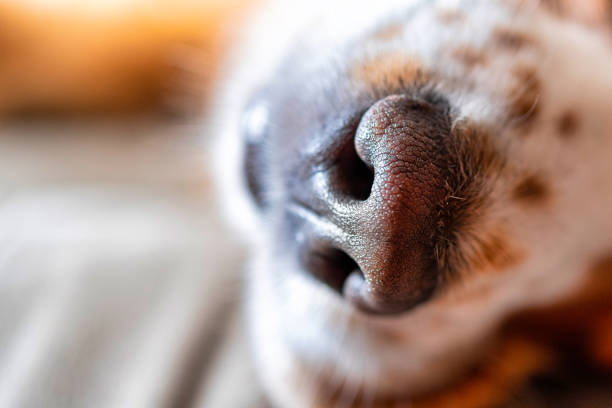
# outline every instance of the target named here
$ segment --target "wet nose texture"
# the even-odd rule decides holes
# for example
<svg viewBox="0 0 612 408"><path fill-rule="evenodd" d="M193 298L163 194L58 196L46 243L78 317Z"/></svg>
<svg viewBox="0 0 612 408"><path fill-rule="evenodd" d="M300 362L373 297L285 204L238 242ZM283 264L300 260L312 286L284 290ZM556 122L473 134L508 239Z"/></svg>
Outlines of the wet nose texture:
<svg viewBox="0 0 612 408"><path fill-rule="evenodd" d="M347 255L336 256L326 265L337 273L326 272L326 276L334 276L333 287L341 286L341 291L348 300L364 311L383 314L403 312L426 300L435 289L438 280L433 251L436 237L437 211L446 194L446 170L449 164L445 145L450 133L450 120L446 109L406 95L391 95L377 102L368 109L359 122L353 141L353 156L343 158L343 164L335 169L327 181L319 186L329 208L329 219L341 232L330 238L332 250ZM373 179L363 171L351 173L351 169L358 169L364 166L369 169ZM365 176L369 187L364 188Z"/></svg>

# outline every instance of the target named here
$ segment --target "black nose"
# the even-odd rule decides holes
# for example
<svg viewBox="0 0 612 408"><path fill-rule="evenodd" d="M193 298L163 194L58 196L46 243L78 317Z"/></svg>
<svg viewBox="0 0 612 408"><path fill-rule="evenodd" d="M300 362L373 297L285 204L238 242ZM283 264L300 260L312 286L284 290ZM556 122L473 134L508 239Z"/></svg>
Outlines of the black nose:
<svg viewBox="0 0 612 408"><path fill-rule="evenodd" d="M318 278L338 290L351 302L364 311L379 313L398 313L409 309L428 298L436 287L438 280L433 251L436 235L437 211L440 203L446 195L445 174L448 164L445 142L450 131L450 121L446 109L422 100L404 95L391 95L377 102L369 108L361 118L355 134L347 139L340 155L329 158L330 164L309 181L309 188L318 203L319 215L328 227L313 227L303 257L307 268Z"/></svg>

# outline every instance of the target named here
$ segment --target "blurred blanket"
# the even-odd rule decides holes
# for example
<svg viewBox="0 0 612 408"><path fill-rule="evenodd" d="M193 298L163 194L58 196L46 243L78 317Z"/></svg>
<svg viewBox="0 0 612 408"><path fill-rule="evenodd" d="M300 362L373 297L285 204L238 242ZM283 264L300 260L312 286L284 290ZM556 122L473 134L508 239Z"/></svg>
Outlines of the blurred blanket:
<svg viewBox="0 0 612 408"><path fill-rule="evenodd" d="M218 61L249 0L111 0L95 1L55 0L5 0L0 3L0 117L46 116L109 115L144 114L189 116L201 111L205 97L216 75Z"/></svg>

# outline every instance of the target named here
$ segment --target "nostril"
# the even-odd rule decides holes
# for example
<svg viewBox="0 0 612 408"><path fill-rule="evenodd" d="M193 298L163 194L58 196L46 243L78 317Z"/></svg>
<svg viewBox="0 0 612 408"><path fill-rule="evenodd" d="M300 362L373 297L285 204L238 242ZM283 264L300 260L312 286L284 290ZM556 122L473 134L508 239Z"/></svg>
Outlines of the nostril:
<svg viewBox="0 0 612 408"><path fill-rule="evenodd" d="M332 247L326 248L318 248L314 250L310 250L303 254L302 260L306 269L316 278L320 281L336 291L338 294L342 294L347 279L354 271L359 269L355 261L347 254L343 251Z"/></svg>
<svg viewBox="0 0 612 408"><path fill-rule="evenodd" d="M330 172L330 179L331 187L335 189L337 193L356 200L364 201L370 196L374 179L374 175L373 168L367 165L357 154L352 139L342 150L338 156L336 164Z"/></svg>
<svg viewBox="0 0 612 408"><path fill-rule="evenodd" d="M396 305L387 305L385 297L381 298L371 292L371 287L368 283L364 274L356 262L346 252L330 246L326 247L311 248L301 254L304 267L311 275L343 297L352 305L364 313L380 315L394 314L403 310L403 306L398 309Z"/></svg>

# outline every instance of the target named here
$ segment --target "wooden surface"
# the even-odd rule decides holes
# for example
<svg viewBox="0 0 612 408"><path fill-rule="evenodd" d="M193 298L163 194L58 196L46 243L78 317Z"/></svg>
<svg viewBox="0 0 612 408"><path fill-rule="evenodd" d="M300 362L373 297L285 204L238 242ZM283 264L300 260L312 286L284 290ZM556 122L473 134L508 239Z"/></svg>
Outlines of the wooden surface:
<svg viewBox="0 0 612 408"><path fill-rule="evenodd" d="M251 383L240 321L240 265L243 255L220 224L205 156L207 140L197 125L149 123L84 123L3 125L0 129L0 393L0 407L133 407L248 406L249 390L238 383ZM218 375L228 375L235 386L219 387L226 381ZM218 350L229 350L229 360Z"/></svg>

